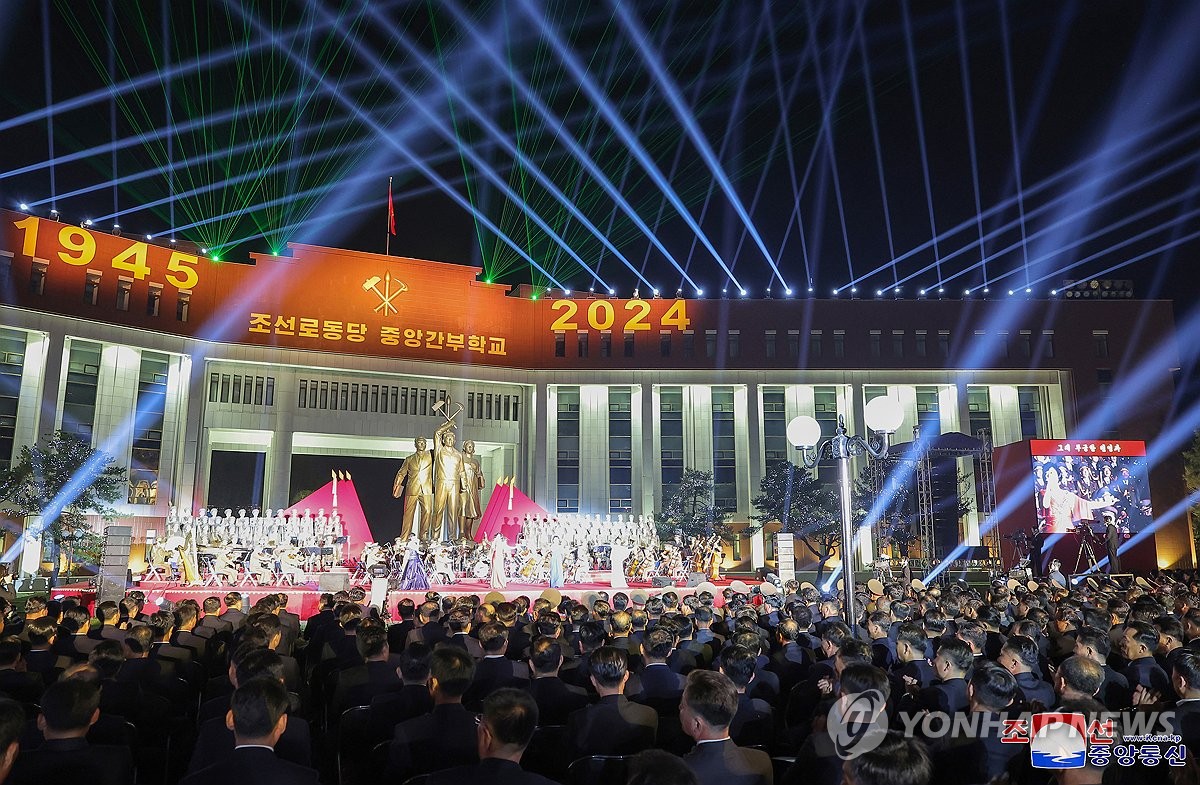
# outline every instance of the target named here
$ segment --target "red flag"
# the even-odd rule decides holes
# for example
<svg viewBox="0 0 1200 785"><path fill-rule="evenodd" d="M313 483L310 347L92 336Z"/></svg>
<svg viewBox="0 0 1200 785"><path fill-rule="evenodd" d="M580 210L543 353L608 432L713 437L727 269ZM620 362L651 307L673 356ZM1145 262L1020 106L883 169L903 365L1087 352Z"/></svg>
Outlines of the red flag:
<svg viewBox="0 0 1200 785"><path fill-rule="evenodd" d="M392 178L389 176L388 209L389 232L392 236L396 235L395 217L392 190Z"/></svg>

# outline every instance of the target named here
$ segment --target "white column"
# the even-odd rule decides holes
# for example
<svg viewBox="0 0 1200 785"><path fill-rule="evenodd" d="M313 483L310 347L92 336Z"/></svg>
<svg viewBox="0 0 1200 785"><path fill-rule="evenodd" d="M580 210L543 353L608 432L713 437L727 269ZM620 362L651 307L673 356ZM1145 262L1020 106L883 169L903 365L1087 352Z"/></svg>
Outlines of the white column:
<svg viewBox="0 0 1200 785"><path fill-rule="evenodd" d="M739 483L744 486L739 496L739 510L748 522L753 511L749 500L758 492L765 469L763 437L763 408L760 384L750 383L735 389L735 423L746 422L745 429L736 429L738 453L742 458L738 463ZM760 528L750 536L750 566L755 569L766 565L764 531Z"/></svg>
<svg viewBox="0 0 1200 785"><path fill-rule="evenodd" d="M608 388L604 385L579 385L580 413L580 510L606 514L609 509L608 437Z"/></svg>

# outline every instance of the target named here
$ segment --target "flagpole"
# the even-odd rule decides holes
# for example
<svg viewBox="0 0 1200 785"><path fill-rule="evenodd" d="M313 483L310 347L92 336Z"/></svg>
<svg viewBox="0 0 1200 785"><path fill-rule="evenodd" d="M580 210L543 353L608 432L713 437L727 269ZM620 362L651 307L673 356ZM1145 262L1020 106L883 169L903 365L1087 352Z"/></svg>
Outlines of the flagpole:
<svg viewBox="0 0 1200 785"><path fill-rule="evenodd" d="M385 255L390 255L390 239L392 232L393 211L392 190L392 177L389 175L388 198L388 226L385 243Z"/></svg>

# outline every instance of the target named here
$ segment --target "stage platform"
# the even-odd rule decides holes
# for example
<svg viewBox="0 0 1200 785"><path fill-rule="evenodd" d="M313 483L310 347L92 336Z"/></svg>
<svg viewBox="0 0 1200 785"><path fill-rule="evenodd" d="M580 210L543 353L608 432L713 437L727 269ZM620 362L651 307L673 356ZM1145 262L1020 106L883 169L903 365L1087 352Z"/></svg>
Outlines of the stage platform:
<svg viewBox="0 0 1200 785"><path fill-rule="evenodd" d="M205 598L212 596L222 598L232 590L248 596L247 608L268 594L282 593L288 597L288 610L305 619L317 613L321 591L316 582L297 585L231 587L227 586L189 586L163 581L140 581L131 588L145 592L147 604L157 604L160 599L173 603L190 598L202 603ZM563 595L578 600L590 593L605 591L611 595L619 591L628 593L641 589L652 596L669 591L675 591L681 598L695 593L697 588L681 586L655 587L648 583L630 583L629 588L613 589L606 583L574 584L558 590ZM443 595L478 595L482 598L493 590L484 581L464 581L457 583L430 587ZM499 590L508 601L522 595L535 599L549 588L543 584L509 583L505 589ZM77 596L89 605L95 601L95 590L86 584L63 585L50 592L55 597ZM425 591L405 591L393 590L388 593L386 603L393 614L396 603L405 598L411 599L418 604L424 601ZM728 586L732 581L726 578L714 583L719 589ZM370 595L370 585L362 586ZM744 581L750 587L758 582Z"/></svg>

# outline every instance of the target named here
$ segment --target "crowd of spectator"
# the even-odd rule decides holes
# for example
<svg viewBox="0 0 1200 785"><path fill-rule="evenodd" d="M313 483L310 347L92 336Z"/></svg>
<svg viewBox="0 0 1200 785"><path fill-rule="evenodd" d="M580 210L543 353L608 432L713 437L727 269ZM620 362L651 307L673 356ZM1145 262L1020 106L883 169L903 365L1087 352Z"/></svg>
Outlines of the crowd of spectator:
<svg viewBox="0 0 1200 785"><path fill-rule="evenodd" d="M284 594L268 595L247 608L238 592L172 606L147 605L139 592L89 610L72 599L27 598L22 611L0 605L0 755L0 783L172 784L427 783L710 785L909 785L991 783L1197 782L1193 757L1099 761L1091 755L1082 767L1057 771L1033 768L1028 745L953 719L1004 721L1041 711L1156 714L1188 749L1200 741L1200 583L1163 577L1161 584L1006 587L890 585L865 601L853 629L842 620L839 600L790 584L781 594L645 592L592 593L573 601L552 590L535 599L427 594L423 603L403 599L381 618L360 590L322 595L318 612L302 624ZM848 753L837 726L848 700L867 694L879 697L873 718L881 733L868 745ZM924 720L940 714L958 731L941 732Z"/></svg>

